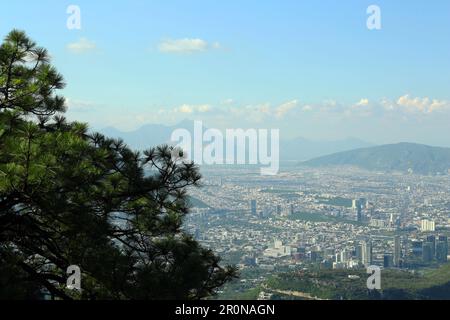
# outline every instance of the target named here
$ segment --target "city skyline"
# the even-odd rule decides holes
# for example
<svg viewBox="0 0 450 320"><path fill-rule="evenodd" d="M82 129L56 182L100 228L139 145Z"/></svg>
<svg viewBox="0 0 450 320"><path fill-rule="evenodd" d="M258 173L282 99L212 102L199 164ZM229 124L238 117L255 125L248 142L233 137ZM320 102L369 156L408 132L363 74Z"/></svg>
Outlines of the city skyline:
<svg viewBox="0 0 450 320"><path fill-rule="evenodd" d="M194 208L186 223L186 228L204 245L221 253L225 261L237 264L241 271L244 282L226 287L218 298L237 298L245 290L252 294L254 288L265 288L259 290L259 299L301 296L308 299L368 299L367 291L358 291L366 286L366 268L381 268L381 287L387 299L403 299L407 297L407 288L415 288L417 294L433 280L413 276L414 272L428 274L433 269L433 276L445 281L445 276L440 277L439 273L447 274L448 262L448 236L450 221L447 186L449 180L448 176L426 176L397 174L381 174L351 168L307 169L292 168L280 177L269 177L261 178L256 170L244 169L217 168L204 170L204 187L194 193ZM272 283L273 275L283 278L286 272L291 275L291 283ZM393 287L402 288L398 293L388 291Z"/></svg>

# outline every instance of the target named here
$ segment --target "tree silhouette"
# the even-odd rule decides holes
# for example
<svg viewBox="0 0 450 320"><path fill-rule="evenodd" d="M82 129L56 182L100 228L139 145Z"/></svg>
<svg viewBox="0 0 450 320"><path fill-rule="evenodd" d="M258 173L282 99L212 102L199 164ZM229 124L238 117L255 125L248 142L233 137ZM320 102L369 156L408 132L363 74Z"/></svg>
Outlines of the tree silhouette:
<svg viewBox="0 0 450 320"><path fill-rule="evenodd" d="M65 109L65 98L54 93L65 85L62 77L51 64L47 51L30 40L23 31L12 30L0 47L0 298L39 299L45 291L56 299L200 299L213 295L219 287L236 276L236 268L229 266L221 266L220 259L212 251L204 249L182 230L183 218L188 214L187 187L199 185L201 176L196 166L173 156L173 148L166 146L152 148L142 153L132 151L120 140L111 139L97 133L90 133L86 124L67 121L63 116ZM71 265L78 265L82 272L82 292L67 290L66 285L66 269Z"/></svg>

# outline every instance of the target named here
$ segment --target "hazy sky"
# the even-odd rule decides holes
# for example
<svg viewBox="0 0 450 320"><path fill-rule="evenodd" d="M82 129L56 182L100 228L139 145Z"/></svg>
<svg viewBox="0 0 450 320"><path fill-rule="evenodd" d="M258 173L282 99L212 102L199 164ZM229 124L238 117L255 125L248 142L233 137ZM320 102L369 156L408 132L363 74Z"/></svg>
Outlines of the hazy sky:
<svg viewBox="0 0 450 320"><path fill-rule="evenodd" d="M70 119L88 121L94 129L109 126L130 130L147 123L173 124L185 119L203 120L209 127L228 128L243 127L280 128L282 137L300 136L319 139L337 139L351 136L377 143L408 141L450 146L450 0L423 1L307 0L253 0L193 1L187 0L109 1L13 0L0 13L0 36L4 37L12 28L23 29L39 44L48 48L55 64L68 83L64 93L68 100ZM368 7L374 4L381 8L382 30L369 30L366 25ZM66 27L68 5L77 5L81 10L81 30L71 30Z"/></svg>

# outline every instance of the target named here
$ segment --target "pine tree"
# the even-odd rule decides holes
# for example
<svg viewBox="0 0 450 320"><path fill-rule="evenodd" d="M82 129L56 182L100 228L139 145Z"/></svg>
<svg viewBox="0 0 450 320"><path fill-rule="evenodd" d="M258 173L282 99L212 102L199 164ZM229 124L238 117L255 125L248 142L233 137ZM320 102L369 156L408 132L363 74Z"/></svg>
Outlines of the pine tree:
<svg viewBox="0 0 450 320"><path fill-rule="evenodd" d="M0 47L0 298L39 299L46 291L55 299L200 299L214 295L218 288L236 276L236 269L231 266L222 266L219 257L209 250L203 248L182 230L183 218L189 213L187 187L198 187L201 179L197 166L173 157L173 147L160 146L141 153L132 151L120 140L111 139L97 133L90 133L87 124L67 121L64 117L65 98L55 93L64 87L63 77L51 66L48 53L29 39L24 32L12 30ZM82 291L78 292L66 289L66 271L69 265L78 265L82 272Z"/></svg>

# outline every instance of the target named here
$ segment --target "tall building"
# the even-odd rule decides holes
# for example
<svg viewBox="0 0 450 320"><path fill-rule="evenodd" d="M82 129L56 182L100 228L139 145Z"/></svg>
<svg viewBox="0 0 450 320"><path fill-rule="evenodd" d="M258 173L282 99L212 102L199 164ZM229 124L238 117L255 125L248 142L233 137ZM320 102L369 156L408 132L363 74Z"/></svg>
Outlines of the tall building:
<svg viewBox="0 0 450 320"><path fill-rule="evenodd" d="M394 216L391 212L389 222L389 227L391 227L391 229L394 225Z"/></svg>
<svg viewBox="0 0 450 320"><path fill-rule="evenodd" d="M257 204L256 200L251 200L251 214L255 216L257 215Z"/></svg>
<svg viewBox="0 0 450 320"><path fill-rule="evenodd" d="M408 252L410 252L410 242L407 235L402 238L401 247L401 262L400 260L401 265L407 265L408 263Z"/></svg>
<svg viewBox="0 0 450 320"><path fill-rule="evenodd" d="M412 244L412 254L417 257L423 256L422 255L423 241L413 241Z"/></svg>
<svg viewBox="0 0 450 320"><path fill-rule="evenodd" d="M362 222L363 218L362 213L362 207L358 202L357 209L357 222Z"/></svg>
<svg viewBox="0 0 450 320"><path fill-rule="evenodd" d="M439 236L438 240L436 244L436 259L440 262L444 263L447 262L448 250L448 240L447 236Z"/></svg>
<svg viewBox="0 0 450 320"><path fill-rule="evenodd" d="M343 249L345 250L342 250L340 253L340 257L341 255L340 259L342 263L346 263L348 259L348 255L347 250Z"/></svg>
<svg viewBox="0 0 450 320"><path fill-rule="evenodd" d="M402 253L401 246L401 240L399 236L395 236L394 239L394 246L393 259L393 263L395 267L400 267L401 257L401 251Z"/></svg>
<svg viewBox="0 0 450 320"><path fill-rule="evenodd" d="M392 255L386 254L385 256L384 254L383 260L383 264L384 268L388 268L392 267L393 263L393 259Z"/></svg>
<svg viewBox="0 0 450 320"><path fill-rule="evenodd" d="M355 255L358 261L362 263L362 245L360 244L355 246Z"/></svg>
<svg viewBox="0 0 450 320"><path fill-rule="evenodd" d="M312 262L316 262L319 258L319 252L315 251L311 251L310 254L311 263Z"/></svg>
<svg viewBox="0 0 450 320"><path fill-rule="evenodd" d="M363 209L366 208L367 208L367 203L368 203L367 199L364 198L360 198L360 199L356 201L357 220L359 222L363 222Z"/></svg>
<svg viewBox="0 0 450 320"><path fill-rule="evenodd" d="M358 199L360 200L355 199L353 200L352 201L352 208L356 214L357 218L355 219L359 222L362 222L362 211L364 206L362 200L364 199Z"/></svg>
<svg viewBox="0 0 450 320"><path fill-rule="evenodd" d="M341 257L340 253L336 253L335 256L335 263L341 263Z"/></svg>
<svg viewBox="0 0 450 320"><path fill-rule="evenodd" d="M423 242L422 253L422 258L423 262L431 262L433 259L433 243L431 242L425 242L424 244Z"/></svg>
<svg viewBox="0 0 450 320"><path fill-rule="evenodd" d="M368 265L369 267L372 263L372 243L369 241L363 241L361 245L361 256L362 264L367 267Z"/></svg>
<svg viewBox="0 0 450 320"><path fill-rule="evenodd" d="M360 198L359 201L359 207L360 205L363 209L365 208L367 209L369 204L367 199L365 198Z"/></svg>
<svg viewBox="0 0 450 320"><path fill-rule="evenodd" d="M435 258L436 254L436 236L434 235L429 235L431 236L427 236L426 241L427 242L431 243L432 244L431 247L432 247L431 250L433 259Z"/></svg>
<svg viewBox="0 0 450 320"><path fill-rule="evenodd" d="M435 222L433 221L424 219L424 220L421 221L421 231L424 232L434 232L435 230Z"/></svg>
<svg viewBox="0 0 450 320"><path fill-rule="evenodd" d="M275 239L274 240L274 248L277 249L278 249L282 248L283 244L281 240Z"/></svg>
<svg viewBox="0 0 450 320"><path fill-rule="evenodd" d="M335 254L335 262L338 263L343 263L345 264L348 260L348 253L346 249L343 249L342 251Z"/></svg>

